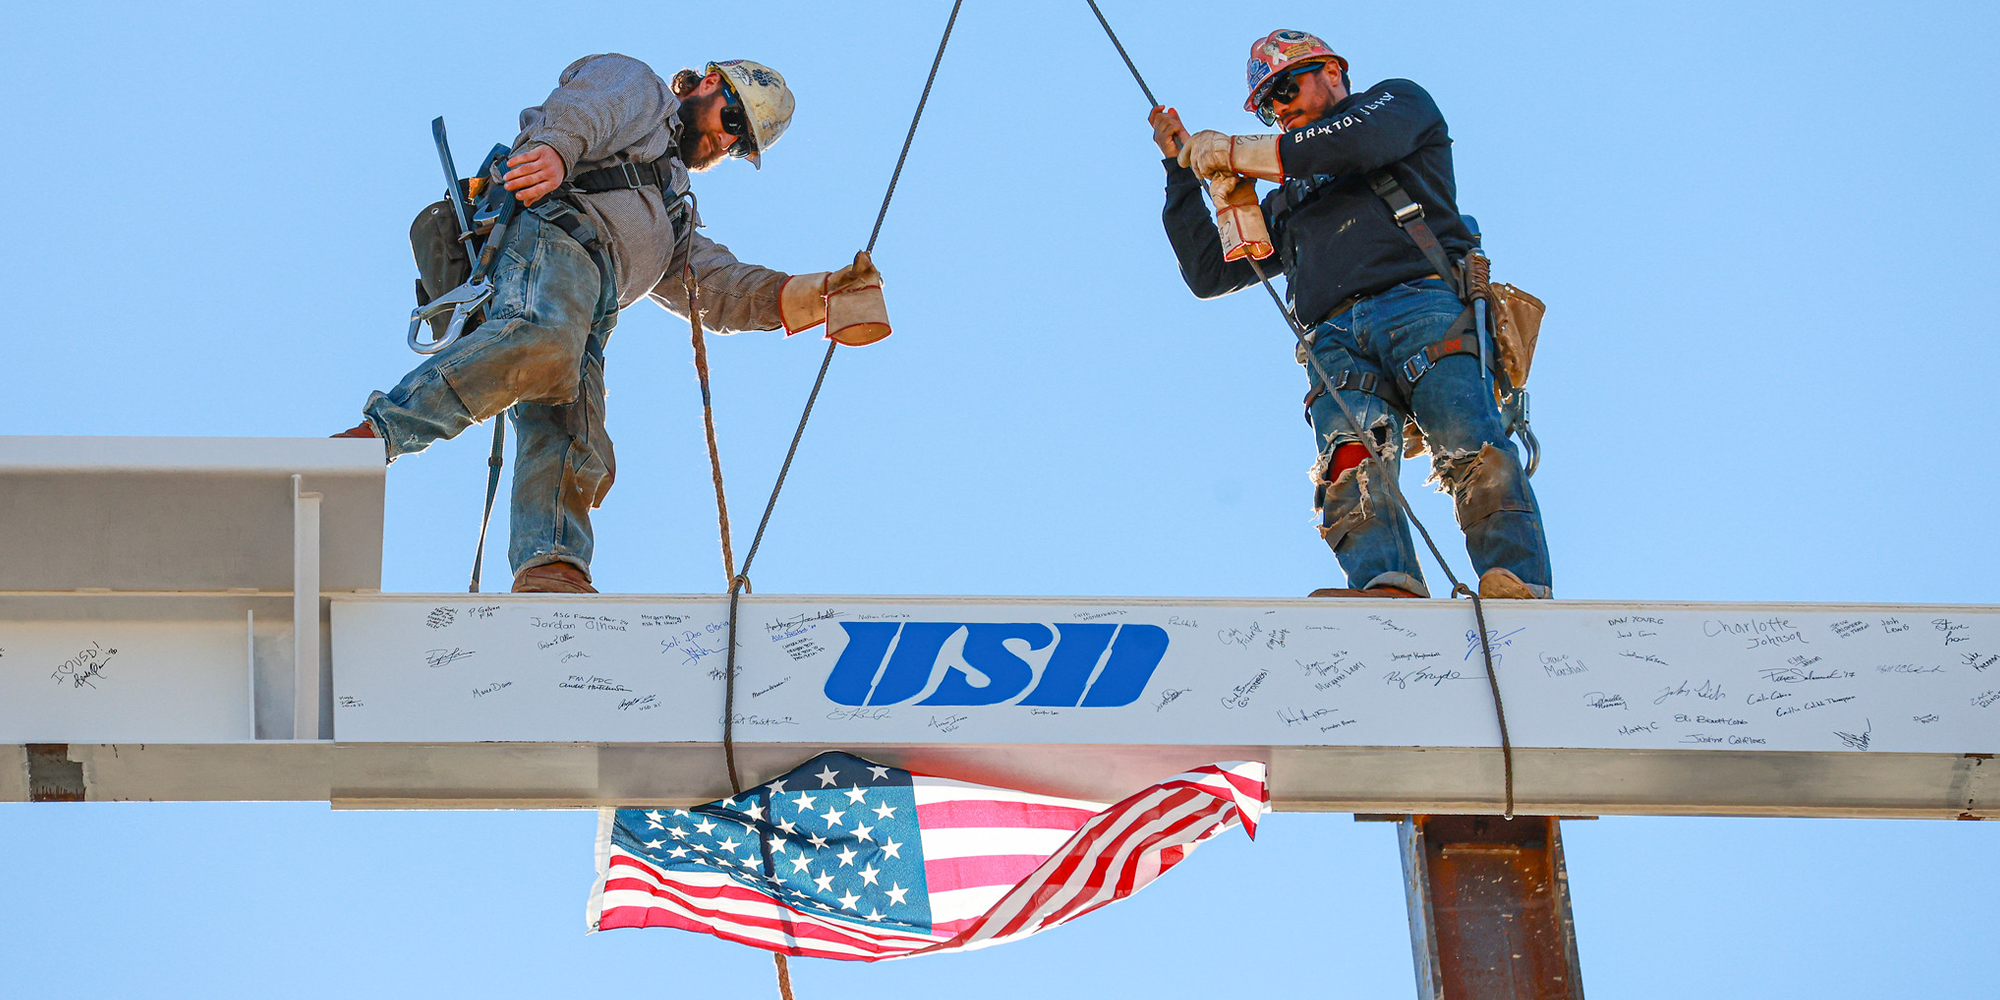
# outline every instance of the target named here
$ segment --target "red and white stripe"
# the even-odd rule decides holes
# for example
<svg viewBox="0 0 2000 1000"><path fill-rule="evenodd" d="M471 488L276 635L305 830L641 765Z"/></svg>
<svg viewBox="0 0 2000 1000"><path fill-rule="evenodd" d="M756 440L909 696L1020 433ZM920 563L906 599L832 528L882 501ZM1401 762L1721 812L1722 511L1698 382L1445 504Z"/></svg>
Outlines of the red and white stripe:
<svg viewBox="0 0 2000 1000"><path fill-rule="evenodd" d="M710 934L728 940L793 955L867 961L898 957L936 945L946 935L926 936L863 921L850 922L803 911L741 884L722 872L663 871L614 848L599 892L593 895L593 930L633 927L668 927Z"/></svg>
<svg viewBox="0 0 2000 1000"><path fill-rule="evenodd" d="M592 928L671 926L793 955L872 961L928 952L983 947L1035 934L1135 892L1186 857L1195 845L1241 823L1252 837L1268 803L1262 762L1227 762L1193 769L1112 805L1037 795L915 774L913 779L934 933L921 935L889 925L801 911L765 893L741 885L723 873L660 870L614 846L609 836L614 810L602 810L598 846L599 882L588 909Z"/></svg>
<svg viewBox="0 0 2000 1000"><path fill-rule="evenodd" d="M1017 884L1004 892L986 911L963 925L951 939L924 950L933 951L977 948L1019 939L1064 923L1096 908L1130 895L1185 858L1194 846L1240 823L1254 839L1256 825L1268 806L1263 762L1226 762L1197 768L1142 791L1088 818L1062 847Z"/></svg>
<svg viewBox="0 0 2000 1000"><path fill-rule="evenodd" d="M1012 889L1062 849L1080 827L1107 807L1102 802L1051 797L923 775L912 775L933 927L944 940L972 926Z"/></svg>

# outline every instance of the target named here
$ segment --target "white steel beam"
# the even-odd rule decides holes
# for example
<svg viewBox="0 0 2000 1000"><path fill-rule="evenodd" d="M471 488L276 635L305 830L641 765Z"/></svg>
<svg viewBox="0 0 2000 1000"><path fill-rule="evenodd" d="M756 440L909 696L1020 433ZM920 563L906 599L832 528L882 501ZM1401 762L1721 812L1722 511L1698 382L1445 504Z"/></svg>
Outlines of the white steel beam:
<svg viewBox="0 0 2000 1000"><path fill-rule="evenodd" d="M293 475L291 479L294 511L292 609L294 678L293 739L319 739L321 718L321 616L320 601L321 535L320 529L321 493L301 490L301 475Z"/></svg>
<svg viewBox="0 0 2000 1000"><path fill-rule="evenodd" d="M1464 601L811 597L760 595L743 599L735 735L747 777L779 773L823 749L842 748L910 768L1106 800L1201 762L1245 758L1268 760L1278 808L1390 813L1497 813L1504 780L1497 721ZM714 596L450 595L334 597L334 743L258 743L243 736L240 651L221 628L166 621L1 624L0 744L66 744L92 799L304 799L351 807L569 807L617 803L689 804L727 794L721 762L725 601ZM2000 742L2000 608L1641 603L1489 602L1487 614L1516 757L1517 811L1525 813L1987 817L2000 810L1993 755ZM53 652L95 645L192 680L175 701L146 693L175 678L104 670L84 689L8 672L15 648ZM190 699L227 699L227 710L199 711ZM79 693L101 710L77 715Z"/></svg>

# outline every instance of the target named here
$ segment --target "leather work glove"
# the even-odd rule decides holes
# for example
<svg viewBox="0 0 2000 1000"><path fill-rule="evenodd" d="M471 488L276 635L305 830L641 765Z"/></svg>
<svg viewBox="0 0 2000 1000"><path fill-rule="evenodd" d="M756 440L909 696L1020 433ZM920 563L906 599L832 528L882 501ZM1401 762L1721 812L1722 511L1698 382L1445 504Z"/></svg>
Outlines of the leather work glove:
<svg viewBox="0 0 2000 1000"><path fill-rule="evenodd" d="M1209 180L1209 193L1215 208L1217 225L1225 262L1244 258L1263 259L1273 254L1273 247L1257 197L1253 179L1226 174Z"/></svg>
<svg viewBox="0 0 2000 1000"><path fill-rule="evenodd" d="M1180 152L1178 162L1205 179L1236 175L1282 182L1283 172L1278 150L1278 135L1230 136L1211 130L1205 130L1194 134Z"/></svg>
<svg viewBox="0 0 2000 1000"><path fill-rule="evenodd" d="M787 336L815 327L825 321L827 286L830 272L814 272L793 275L781 286L779 307L781 322Z"/></svg>
<svg viewBox="0 0 2000 1000"><path fill-rule="evenodd" d="M827 281L826 309L827 339L852 347L866 346L888 337L892 332L882 291L883 279L866 251L858 251L851 265L831 274Z"/></svg>
<svg viewBox="0 0 2000 1000"><path fill-rule="evenodd" d="M787 336L815 327L831 318L827 338L849 346L864 346L886 337L891 332L881 291L882 277L867 253L859 251L853 263L835 272L817 272L794 275L785 282L780 291L780 317Z"/></svg>

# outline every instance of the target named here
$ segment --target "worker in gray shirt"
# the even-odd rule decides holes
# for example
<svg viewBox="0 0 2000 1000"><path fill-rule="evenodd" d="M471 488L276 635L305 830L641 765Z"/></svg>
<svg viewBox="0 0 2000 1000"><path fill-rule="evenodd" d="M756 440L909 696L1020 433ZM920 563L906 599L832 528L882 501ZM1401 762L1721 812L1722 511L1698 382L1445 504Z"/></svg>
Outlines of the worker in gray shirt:
<svg viewBox="0 0 2000 1000"><path fill-rule="evenodd" d="M705 171L729 156L753 163L789 126L795 101L779 73L746 59L709 63L702 74L684 68L669 83L637 59L611 54L581 58L563 71L558 88L539 106L524 110L503 181L523 207L502 237L484 319L473 331L427 359L391 390L370 395L360 425L335 436L382 438L391 462L509 409L517 434L509 552L516 592L594 592L588 573L594 547L589 511L600 504L614 481L615 462L605 425L604 348L621 308L647 296L682 317L688 316L687 270L691 266L703 327L722 333L783 328L788 335L825 322L828 296L859 287L879 289L880 278L864 254L839 271L795 275L747 263L691 228L701 225L687 198L690 171Z"/></svg>

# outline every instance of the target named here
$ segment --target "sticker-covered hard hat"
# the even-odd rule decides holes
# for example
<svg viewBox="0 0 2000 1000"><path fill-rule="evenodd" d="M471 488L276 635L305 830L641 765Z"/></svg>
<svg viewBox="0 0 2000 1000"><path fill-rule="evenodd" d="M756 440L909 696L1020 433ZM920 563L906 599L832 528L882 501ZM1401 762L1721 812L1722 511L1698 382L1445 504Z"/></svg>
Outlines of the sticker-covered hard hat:
<svg viewBox="0 0 2000 1000"><path fill-rule="evenodd" d="M789 126L795 107L795 99L781 75L771 68L750 60L736 59L708 63L706 71L719 72L743 104L750 123L755 149L744 156L761 169L761 152L776 143Z"/></svg>
<svg viewBox="0 0 2000 1000"><path fill-rule="evenodd" d="M1291 68L1325 62L1336 62L1343 72L1348 68L1347 61L1332 50L1323 40L1309 33L1287 29L1279 29L1253 43L1246 69L1248 96L1244 107L1245 111L1256 111L1275 75Z"/></svg>

